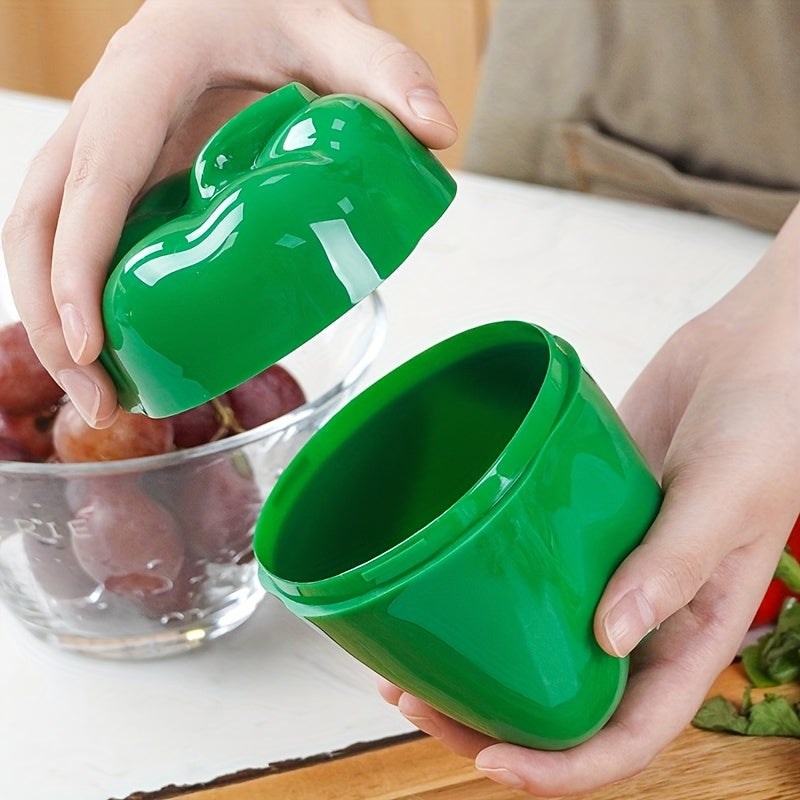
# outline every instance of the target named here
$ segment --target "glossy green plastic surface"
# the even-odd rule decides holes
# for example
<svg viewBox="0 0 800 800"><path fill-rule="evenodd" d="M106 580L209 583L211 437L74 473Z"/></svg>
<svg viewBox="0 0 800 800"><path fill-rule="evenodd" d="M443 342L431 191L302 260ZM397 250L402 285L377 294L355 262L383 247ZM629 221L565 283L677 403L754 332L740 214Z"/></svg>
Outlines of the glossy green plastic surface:
<svg viewBox="0 0 800 800"><path fill-rule="evenodd" d="M558 749L577 745L603 726L621 699L629 660L613 658L599 649L592 632L593 613L606 582L627 554L638 544L660 508L661 491L609 402L582 368L570 345L532 324L509 321L474 328L432 347L365 390L336 415L301 449L267 499L256 529L255 548L264 585L298 615L308 619L366 665L456 719L497 738L537 748Z"/></svg>
<svg viewBox="0 0 800 800"><path fill-rule="evenodd" d="M365 99L343 94L320 97L299 84L291 84L254 103L226 123L202 148L191 170L155 186L132 213L124 229L102 300L107 342L100 359L115 381L122 406L159 418L201 404L239 384L300 346L369 294L407 258L425 232L436 222L455 196L455 182L437 160L387 110Z"/></svg>

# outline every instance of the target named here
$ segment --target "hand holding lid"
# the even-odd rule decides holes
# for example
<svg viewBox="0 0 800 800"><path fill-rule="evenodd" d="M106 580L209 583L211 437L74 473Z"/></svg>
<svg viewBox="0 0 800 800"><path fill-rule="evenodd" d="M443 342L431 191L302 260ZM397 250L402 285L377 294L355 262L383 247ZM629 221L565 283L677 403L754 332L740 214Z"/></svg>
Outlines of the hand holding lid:
<svg viewBox="0 0 800 800"><path fill-rule="evenodd" d="M295 82L265 97L231 119L203 146L191 169L152 188L126 222L102 300L107 343L100 358L117 385L122 407L158 417L177 413L227 391L299 347L369 294L407 258L425 232L437 221L455 196L455 182L438 161L387 111L369 100L349 95L318 96Z"/></svg>

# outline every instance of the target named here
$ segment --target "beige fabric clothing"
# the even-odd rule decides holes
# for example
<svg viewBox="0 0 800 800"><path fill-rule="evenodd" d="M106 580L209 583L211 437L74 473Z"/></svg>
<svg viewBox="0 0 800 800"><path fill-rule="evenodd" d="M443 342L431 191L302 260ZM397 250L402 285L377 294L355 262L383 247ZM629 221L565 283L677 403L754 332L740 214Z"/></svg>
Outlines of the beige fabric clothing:
<svg viewBox="0 0 800 800"><path fill-rule="evenodd" d="M494 15L474 117L465 155L464 168L484 173L717 214L768 230L777 230L800 198L800 0L500 0Z"/></svg>

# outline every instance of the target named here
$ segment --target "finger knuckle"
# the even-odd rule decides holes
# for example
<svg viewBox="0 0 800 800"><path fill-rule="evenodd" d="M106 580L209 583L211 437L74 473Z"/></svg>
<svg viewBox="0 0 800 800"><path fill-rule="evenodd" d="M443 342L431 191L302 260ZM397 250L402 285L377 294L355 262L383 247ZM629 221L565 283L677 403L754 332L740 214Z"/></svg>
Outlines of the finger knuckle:
<svg viewBox="0 0 800 800"><path fill-rule="evenodd" d="M2 229L2 247L7 256L12 254L16 248L29 234L33 226L33 214L28 208L18 204L12 211L7 218Z"/></svg>
<svg viewBox="0 0 800 800"><path fill-rule="evenodd" d="M408 46L398 40L391 39L381 43L372 52L367 64L368 74L379 74L399 63L404 62L404 67L410 67L415 74L429 78L429 71L426 64L420 56Z"/></svg>
<svg viewBox="0 0 800 800"><path fill-rule="evenodd" d="M94 147L85 147L75 153L73 159L71 167L65 181L65 191L75 190L79 190L84 186L91 183L98 170L98 158Z"/></svg>
<svg viewBox="0 0 800 800"><path fill-rule="evenodd" d="M66 194L80 192L101 184L108 186L130 198L134 196L136 190L131 181L113 167L113 161L109 156L104 146L96 142L92 142L81 146L75 151L70 169L65 181L64 190Z"/></svg>
<svg viewBox="0 0 800 800"><path fill-rule="evenodd" d="M138 27L130 22L117 29L107 42L102 58L107 61L109 60L126 59L141 52L141 48L147 46L147 39L138 34Z"/></svg>
<svg viewBox="0 0 800 800"><path fill-rule="evenodd" d="M56 349L61 341L61 332L60 325L52 321L34 324L28 323L24 324L31 346L43 363L47 368L50 361L48 354Z"/></svg>
<svg viewBox="0 0 800 800"><path fill-rule="evenodd" d="M115 72L131 70L149 80L167 81L189 54L197 56L192 50L192 43L185 38L175 39L169 32L171 19L163 19L160 25L148 24L137 16L121 27L111 36L106 45L96 71L103 74L109 69ZM165 9L164 13L175 14L174 10Z"/></svg>
<svg viewBox="0 0 800 800"><path fill-rule="evenodd" d="M670 558L660 569L655 578L660 595L667 597L677 597L685 604L692 600L699 589L707 579L703 566L702 560L687 554L674 553Z"/></svg>

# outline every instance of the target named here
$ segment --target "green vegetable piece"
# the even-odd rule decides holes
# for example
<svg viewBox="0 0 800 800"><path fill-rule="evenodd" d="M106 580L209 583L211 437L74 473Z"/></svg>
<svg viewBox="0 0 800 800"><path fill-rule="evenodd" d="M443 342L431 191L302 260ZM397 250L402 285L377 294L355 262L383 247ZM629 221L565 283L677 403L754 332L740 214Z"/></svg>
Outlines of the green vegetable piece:
<svg viewBox="0 0 800 800"><path fill-rule="evenodd" d="M778 685L776 683L761 666L761 649L760 645L761 639L759 641L748 647L741 654L742 665L748 678L753 686L760 687L766 687Z"/></svg>
<svg viewBox="0 0 800 800"><path fill-rule="evenodd" d="M797 706L790 703L785 697L769 694L757 703L749 703L749 688L745 693L742 712L731 701L721 696L715 696L704 703L698 711L692 722L695 727L712 731L754 736L776 736L800 738L800 718Z"/></svg>
<svg viewBox="0 0 800 800"><path fill-rule="evenodd" d="M729 732L743 735L747 733L748 723L747 717L741 713L731 701L721 696L715 696L704 703L698 711L692 722L696 727L707 730L721 732Z"/></svg>
<svg viewBox="0 0 800 800"><path fill-rule="evenodd" d="M763 687L773 686L792 682L800 678L800 603L794 598L788 598L784 603L774 630L759 638L757 642L745 649L742 654L742 663L749 679L754 686Z"/></svg>
<svg viewBox="0 0 800 800"><path fill-rule="evenodd" d="M767 694L763 700L752 705L749 714L749 722L746 733L750 735L765 736L773 736L800 737L800 718L798 714L797 707L792 705L785 697Z"/></svg>
<svg viewBox="0 0 800 800"><path fill-rule="evenodd" d="M784 583L787 588L793 592L800 592L800 564L794 556L786 548L782 553L775 571L775 577Z"/></svg>
<svg viewBox="0 0 800 800"><path fill-rule="evenodd" d="M800 704L793 704L784 697L769 693L759 702L751 704L750 687L745 692L741 712L727 698L715 697L705 702L692 721L695 726L703 729L759 736L777 736L800 737ZM743 651L742 664L749 680L755 687L769 687L793 682L800 678L800 603L794 598L788 598L784 603L774 630Z"/></svg>

